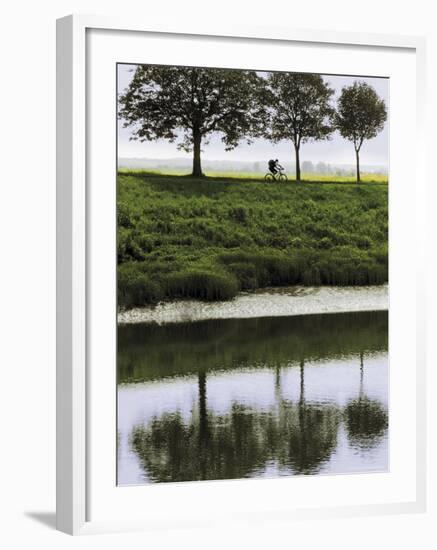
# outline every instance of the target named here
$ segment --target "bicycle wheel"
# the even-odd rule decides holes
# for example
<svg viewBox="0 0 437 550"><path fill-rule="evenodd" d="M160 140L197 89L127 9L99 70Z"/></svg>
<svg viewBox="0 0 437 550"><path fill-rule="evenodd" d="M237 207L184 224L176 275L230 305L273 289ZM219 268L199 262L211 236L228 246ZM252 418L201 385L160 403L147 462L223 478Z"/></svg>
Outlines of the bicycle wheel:
<svg viewBox="0 0 437 550"><path fill-rule="evenodd" d="M282 182L286 182L288 179L285 173L281 173L279 176L279 181Z"/></svg>
<svg viewBox="0 0 437 550"><path fill-rule="evenodd" d="M265 181L267 182L271 182L275 181L275 179L273 175L274 174L268 173L267 173L264 178Z"/></svg>

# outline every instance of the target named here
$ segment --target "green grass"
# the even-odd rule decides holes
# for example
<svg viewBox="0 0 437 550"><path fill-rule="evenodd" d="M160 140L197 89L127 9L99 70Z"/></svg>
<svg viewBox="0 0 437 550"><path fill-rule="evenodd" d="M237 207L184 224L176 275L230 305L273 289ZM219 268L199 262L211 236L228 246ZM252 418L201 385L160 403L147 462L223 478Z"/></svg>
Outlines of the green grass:
<svg viewBox="0 0 437 550"><path fill-rule="evenodd" d="M302 173L301 178L304 183L355 183L355 176L350 176L313 173ZM244 180L257 181L264 181L264 177L267 171L258 173L250 172L224 172L206 171L205 175L209 178L220 179ZM168 169L164 172L160 170L147 171L140 169L132 169L122 168L118 170L120 175L144 175L148 174L153 177L160 176L178 176L189 177L184 171L173 169ZM374 173L361 173L362 183L388 183L388 179L387 175ZM295 181L295 173L287 173L288 181Z"/></svg>
<svg viewBox="0 0 437 550"><path fill-rule="evenodd" d="M364 182L358 185L343 178L335 182L326 178L321 182L293 182L268 184L252 175L241 174L237 177L220 174L215 177L197 179L186 176L123 170L118 175L118 295L120 307L132 307L168 299L188 297L205 300L224 300L232 298L240 291L269 286L293 285L351 285L380 284L387 281L388 273L387 237L388 231L388 188L386 178L373 175L364 177Z"/></svg>

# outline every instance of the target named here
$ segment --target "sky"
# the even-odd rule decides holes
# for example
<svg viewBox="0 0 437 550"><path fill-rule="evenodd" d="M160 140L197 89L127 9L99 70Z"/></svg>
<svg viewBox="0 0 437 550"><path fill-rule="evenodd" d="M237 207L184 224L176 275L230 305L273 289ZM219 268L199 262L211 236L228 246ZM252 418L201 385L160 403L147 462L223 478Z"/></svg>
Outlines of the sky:
<svg viewBox="0 0 437 550"><path fill-rule="evenodd" d="M253 161L265 161L271 158L278 158L281 162L294 161L294 149L292 143L285 141L275 144L263 139L256 139L252 145L242 144L232 151L225 151L220 134L212 134L209 145L202 146L202 158L208 160ZM151 159L192 158L192 154L177 150L177 142L171 143L165 140L142 142L129 140L132 131L130 127L124 129L119 121L118 128L118 158L146 158ZM311 142L306 143L301 146L301 161L323 162L336 165L341 164L355 164L354 148L352 143L343 139L338 132L334 132L331 141ZM360 164L365 165L378 165L388 169L388 120L384 128L376 138L364 142L360 155ZM350 85L356 80L363 81L372 86L380 97L389 105L389 80L385 78L376 78L353 76L322 75L323 79L334 89L334 102L339 95L343 86ZM124 92L132 78L135 65L118 64L118 93Z"/></svg>

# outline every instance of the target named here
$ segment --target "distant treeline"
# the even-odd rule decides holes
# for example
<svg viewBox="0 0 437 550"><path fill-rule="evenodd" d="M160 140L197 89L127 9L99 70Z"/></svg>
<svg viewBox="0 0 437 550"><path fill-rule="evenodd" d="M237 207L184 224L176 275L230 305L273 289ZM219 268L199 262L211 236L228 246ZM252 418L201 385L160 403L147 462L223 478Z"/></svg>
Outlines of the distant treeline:
<svg viewBox="0 0 437 550"><path fill-rule="evenodd" d="M184 170L188 172L191 168L192 163L191 159L179 159L181 158L167 159L129 158L118 158L118 167L121 169L140 169L156 171L160 171L164 173L171 173L176 170ZM267 159L250 161L236 161L214 160L203 159L203 171L245 173L264 174L267 169ZM321 161L316 162L305 160L301 164L302 173L319 175L355 176L355 165L339 164L328 163ZM383 175L387 175L388 171L386 166L378 165L361 165L362 172ZM294 162L281 162L287 172L291 173L295 172L296 166Z"/></svg>

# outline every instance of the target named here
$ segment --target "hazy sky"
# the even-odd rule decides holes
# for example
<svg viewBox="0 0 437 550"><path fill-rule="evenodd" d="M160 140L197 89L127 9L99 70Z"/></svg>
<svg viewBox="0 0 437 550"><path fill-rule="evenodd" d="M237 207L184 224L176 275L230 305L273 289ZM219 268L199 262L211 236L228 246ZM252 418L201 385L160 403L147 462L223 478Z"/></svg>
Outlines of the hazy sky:
<svg viewBox="0 0 437 550"><path fill-rule="evenodd" d="M232 151L226 152L220 138L220 134L212 134L209 145L202 146L202 159L214 160L266 161L270 158L278 158L281 162L294 161L294 149L291 142L281 142L275 145L263 139L258 139L250 146L244 143ZM191 158L192 154L177 150L177 142L171 144L166 140L160 140L147 142L129 141L131 134L131 128L123 128L119 121L118 152L119 157L128 158L143 158L156 159L179 158ZM304 143L301 147L301 161L309 160L314 162L321 161L333 164L355 164L355 156L352 142L344 140L336 131L330 141ZM361 165L382 165L388 168L388 120L383 130L375 139L364 142L360 155ZM364 81L371 85L388 106L389 92L389 80L385 78L363 78L359 76L339 76L323 75L324 80L334 89L334 100L337 98L343 86L350 85L356 80ZM118 68L118 92L124 91L132 78L135 65L120 64Z"/></svg>

